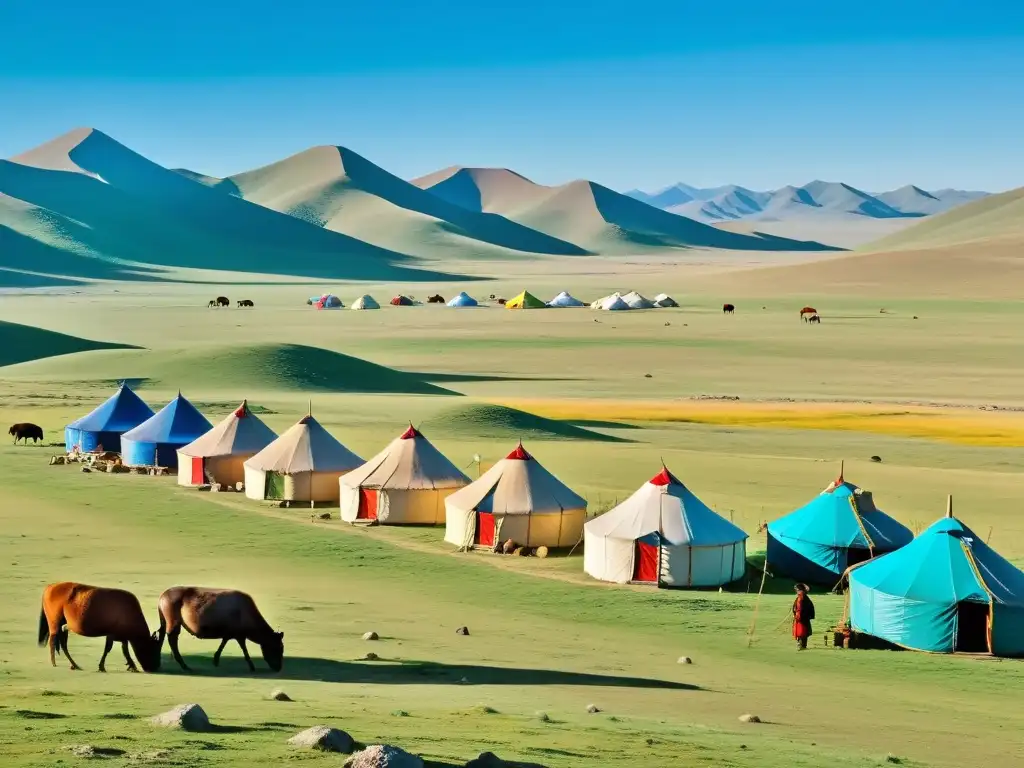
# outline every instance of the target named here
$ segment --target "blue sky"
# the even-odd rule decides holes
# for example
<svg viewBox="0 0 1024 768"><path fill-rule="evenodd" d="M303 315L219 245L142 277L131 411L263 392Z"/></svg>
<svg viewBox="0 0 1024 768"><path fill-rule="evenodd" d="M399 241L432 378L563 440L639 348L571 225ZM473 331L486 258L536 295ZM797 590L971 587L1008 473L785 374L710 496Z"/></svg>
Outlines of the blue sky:
<svg viewBox="0 0 1024 768"><path fill-rule="evenodd" d="M737 183L761 189L823 177L878 191L907 183L998 190L1024 185L1024 3L951 0L817 0L704 2L651 0L636 2L525 0L504 4L460 0L362 3L251 0L247 3L182 0L162 6L118 0L0 4L0 157L15 154L79 125L92 125L158 162L222 176L266 163L319 143L344 144L401 176L412 177L452 164L506 166L547 184L584 176L616 188L655 188L679 180L698 185Z"/></svg>

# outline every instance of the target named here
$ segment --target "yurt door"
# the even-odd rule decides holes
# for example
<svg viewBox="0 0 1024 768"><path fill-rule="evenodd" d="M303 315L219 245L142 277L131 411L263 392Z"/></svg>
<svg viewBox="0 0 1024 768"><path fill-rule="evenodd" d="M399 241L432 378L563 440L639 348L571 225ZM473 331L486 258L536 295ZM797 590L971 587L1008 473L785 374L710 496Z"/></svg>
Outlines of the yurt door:
<svg viewBox="0 0 1024 768"><path fill-rule="evenodd" d="M357 515L357 519L368 520L377 520L378 489L359 488L359 505Z"/></svg>
<svg viewBox="0 0 1024 768"><path fill-rule="evenodd" d="M200 457L191 457L191 483L194 485L205 485L204 459Z"/></svg>
<svg viewBox="0 0 1024 768"><path fill-rule="evenodd" d="M279 500L284 498L285 482L284 476L279 473L268 470L265 474L265 498L272 500Z"/></svg>
<svg viewBox="0 0 1024 768"><path fill-rule="evenodd" d="M636 540L635 546L633 582L657 583L660 569L660 556L659 547L655 544L646 543L642 540Z"/></svg>
<svg viewBox="0 0 1024 768"><path fill-rule="evenodd" d="M474 539L474 544L489 547L494 545L495 531L495 522L493 513L481 512L476 512L476 525Z"/></svg>

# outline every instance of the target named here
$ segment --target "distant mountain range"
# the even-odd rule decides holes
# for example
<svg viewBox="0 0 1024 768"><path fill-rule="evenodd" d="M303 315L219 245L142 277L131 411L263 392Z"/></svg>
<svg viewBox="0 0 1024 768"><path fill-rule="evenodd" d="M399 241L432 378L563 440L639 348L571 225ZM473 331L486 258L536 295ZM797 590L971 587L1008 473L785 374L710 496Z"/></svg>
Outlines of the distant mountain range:
<svg viewBox="0 0 1024 768"><path fill-rule="evenodd" d="M856 216L874 219L899 219L918 218L944 212L958 206L988 196L986 192L949 189L927 191L912 184L883 193L870 193L841 182L813 181L802 186L788 186L768 191L757 191L736 185L708 188L701 188L679 183L652 193L635 190L624 193L652 206L706 223L717 223L742 220L780 221L793 218L830 216L839 217Z"/></svg>

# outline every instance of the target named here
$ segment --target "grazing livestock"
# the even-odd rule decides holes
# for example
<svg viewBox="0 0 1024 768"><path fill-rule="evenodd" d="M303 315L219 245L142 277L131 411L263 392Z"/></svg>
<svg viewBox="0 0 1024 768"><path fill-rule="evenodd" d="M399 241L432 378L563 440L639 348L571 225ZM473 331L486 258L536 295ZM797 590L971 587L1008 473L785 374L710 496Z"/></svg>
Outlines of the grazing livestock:
<svg viewBox="0 0 1024 768"><path fill-rule="evenodd" d="M63 653L70 663L72 671L81 669L71 657L68 650L68 631L86 637L106 637L106 644L97 669L105 673L105 661L115 642L121 643L128 670L134 672L138 670L128 650L129 643L143 671L156 672L160 665L160 646L156 633L150 634L138 599L131 593L120 589L96 587L71 582L49 584L44 590L39 625L38 641L40 646L48 643L51 665L56 666L55 651Z"/></svg>
<svg viewBox="0 0 1024 768"><path fill-rule="evenodd" d="M209 302L208 307L230 307L230 301L228 297L222 296L218 296L217 298Z"/></svg>
<svg viewBox="0 0 1024 768"><path fill-rule="evenodd" d="M9 435L14 436L14 444L17 444L18 440L23 440L27 445L27 440L31 438L35 444L44 439L43 430L37 425L30 423L20 423L12 425L9 429Z"/></svg>
<svg viewBox="0 0 1024 768"><path fill-rule="evenodd" d="M812 323L816 323L820 324L821 320L820 315L814 314L807 318L807 322Z"/></svg>
<svg viewBox="0 0 1024 768"><path fill-rule="evenodd" d="M428 297L427 302L430 304L442 304L446 303L444 298L440 295L435 295Z"/></svg>
<svg viewBox="0 0 1024 768"><path fill-rule="evenodd" d="M735 306L730 303L724 303L723 306L723 313L727 314L731 314L735 312Z"/></svg>
<svg viewBox="0 0 1024 768"><path fill-rule="evenodd" d="M800 311L800 315L801 319L806 321L806 316L817 315L818 311L814 308L809 306L804 306Z"/></svg>
<svg viewBox="0 0 1024 768"><path fill-rule="evenodd" d="M501 305L505 305L507 301L505 298L497 298L496 300L497 304Z"/></svg>
<svg viewBox="0 0 1024 768"><path fill-rule="evenodd" d="M275 632L261 615L253 599L246 593L236 590L178 586L167 590L159 598L159 618L158 641L161 647L166 633L174 658L184 671L189 669L179 653L178 641L182 628L195 637L201 639L220 639L221 643L214 655L213 664L218 667L222 653L229 640L236 640L251 671L255 673L255 667L248 653L246 640L253 641L260 646L264 660L273 671L280 671L283 664L283 632Z"/></svg>
<svg viewBox="0 0 1024 768"><path fill-rule="evenodd" d="M251 300L245 299L247 300L239 300L236 305L240 308L244 308L246 307L250 308L254 307L254 302Z"/></svg>

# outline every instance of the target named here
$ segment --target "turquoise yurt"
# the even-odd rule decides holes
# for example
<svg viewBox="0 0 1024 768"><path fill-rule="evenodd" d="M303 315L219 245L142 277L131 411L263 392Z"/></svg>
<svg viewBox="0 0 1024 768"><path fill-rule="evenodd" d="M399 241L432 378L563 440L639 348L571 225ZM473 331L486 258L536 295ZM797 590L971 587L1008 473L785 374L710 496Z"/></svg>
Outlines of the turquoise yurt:
<svg viewBox="0 0 1024 768"><path fill-rule="evenodd" d="M810 503L768 524L767 556L766 561L769 571L777 576L785 576L798 581L830 587L835 586L849 566L898 549L914 539L911 531L876 507L871 493L845 480L841 471L840 476Z"/></svg>
<svg viewBox="0 0 1024 768"><path fill-rule="evenodd" d="M91 452L99 450L120 452L122 434L136 427L154 415L152 409L134 393L126 383L121 383L116 393L91 412L65 426L65 449L70 453L76 448L82 452Z"/></svg>
<svg viewBox="0 0 1024 768"><path fill-rule="evenodd" d="M932 525L902 549L858 566L850 571L849 609L851 629L904 648L937 653L989 653L997 656L1024 657L1024 573L999 555L952 514L951 503L947 516Z"/></svg>
<svg viewBox="0 0 1024 768"><path fill-rule="evenodd" d="M128 466L146 466L177 467L177 450L191 443L213 427L206 418L179 392L176 398L153 416L135 428L123 434L121 444L122 462Z"/></svg>

